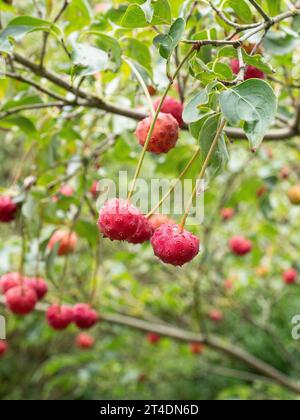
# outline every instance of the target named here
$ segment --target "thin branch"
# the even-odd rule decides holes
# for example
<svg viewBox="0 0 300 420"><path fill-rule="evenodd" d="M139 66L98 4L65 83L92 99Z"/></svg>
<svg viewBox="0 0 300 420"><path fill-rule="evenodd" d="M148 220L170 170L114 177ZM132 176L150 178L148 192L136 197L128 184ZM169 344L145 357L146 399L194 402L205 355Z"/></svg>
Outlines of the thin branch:
<svg viewBox="0 0 300 420"><path fill-rule="evenodd" d="M59 102L55 102L57 103L48 103L38 104L26 105L13 108L7 111L0 114L0 119L3 119L17 113L24 111L32 110L36 109L55 108L53 107L62 108L68 106L67 104Z"/></svg>
<svg viewBox="0 0 300 420"><path fill-rule="evenodd" d="M257 0L249 0L250 2L258 12L264 19L267 22L271 22L271 18L266 14L262 8L256 1Z"/></svg>
<svg viewBox="0 0 300 420"><path fill-rule="evenodd" d="M40 67L43 67L46 54L48 38L49 38L49 32L45 32L44 35L42 50L41 55L40 63ZM58 21L70 3L70 0L64 0L63 4L56 17L54 18L53 23L54 24ZM67 49L63 40L62 39L62 44L64 49L69 56L69 53Z"/></svg>
<svg viewBox="0 0 300 420"><path fill-rule="evenodd" d="M68 101L63 97L41 86L41 84L35 82L17 73L5 72L1 72L0 70L0 75L11 78L32 86L33 87L37 90L59 101L66 103L71 103Z"/></svg>
<svg viewBox="0 0 300 420"><path fill-rule="evenodd" d="M241 25L234 22L227 18L223 11L219 9L214 5L212 1L209 1L209 3L211 7L222 20L228 25L239 30L239 31L243 31L249 29L254 28L260 25L260 23L249 24L245 25Z"/></svg>

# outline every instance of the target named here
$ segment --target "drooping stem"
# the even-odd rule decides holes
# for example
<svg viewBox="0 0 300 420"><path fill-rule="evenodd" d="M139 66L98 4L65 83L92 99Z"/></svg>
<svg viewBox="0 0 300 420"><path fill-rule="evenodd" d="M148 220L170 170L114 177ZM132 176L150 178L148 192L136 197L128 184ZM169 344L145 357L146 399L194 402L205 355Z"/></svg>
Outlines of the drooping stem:
<svg viewBox="0 0 300 420"><path fill-rule="evenodd" d="M209 164L214 152L217 145L220 137L224 129L226 124L226 120L222 119L218 128L215 136L209 150L204 162L201 168L201 170L197 178L197 181L202 179ZM191 209L194 200L197 194L198 188L198 182L196 182L196 185L193 190L192 194L185 211L180 224L180 229L184 230L183 229L185 225L186 221Z"/></svg>
<svg viewBox="0 0 300 420"><path fill-rule="evenodd" d="M149 106L149 109L153 117L155 115L155 111L153 103L147 87L141 75L135 65L129 60L124 57L122 57L124 62L129 66L136 77L143 90Z"/></svg>
<svg viewBox="0 0 300 420"><path fill-rule="evenodd" d="M156 212L167 198L172 194L176 187L188 171L200 153L200 148L197 148L197 149L183 170L178 177L173 185L166 193L150 212L148 213L146 217L149 218Z"/></svg>
<svg viewBox="0 0 300 420"><path fill-rule="evenodd" d="M134 191L137 179L140 173L145 156L149 144L160 112L164 102L173 83L181 69L189 58L195 51L195 47L193 46L186 55L181 62L175 71L173 76L170 80L164 92L156 111L153 117L152 121L145 143L139 160L133 180L131 186L128 196L128 200L130 200Z"/></svg>

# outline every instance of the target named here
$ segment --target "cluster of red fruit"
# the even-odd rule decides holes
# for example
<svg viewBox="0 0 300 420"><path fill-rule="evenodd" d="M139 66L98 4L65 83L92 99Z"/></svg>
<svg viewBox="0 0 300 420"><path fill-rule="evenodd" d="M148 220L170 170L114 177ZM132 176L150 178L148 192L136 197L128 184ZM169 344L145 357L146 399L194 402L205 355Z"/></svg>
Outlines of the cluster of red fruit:
<svg viewBox="0 0 300 420"><path fill-rule="evenodd" d="M99 316L97 312L88 304L82 303L78 303L73 307L66 305L62 305L56 304L49 306L47 310L46 317L48 323L54 330L60 331L66 329L69 325L73 323L80 329L88 329L94 326L99 320Z"/></svg>
<svg viewBox="0 0 300 420"><path fill-rule="evenodd" d="M5 296L6 306L13 312L19 315L26 315L33 311L38 301L44 298L48 291L48 286L44 279L39 277L34 277L32 278L24 276L16 272L11 273L7 273L0 278L0 290Z"/></svg>
<svg viewBox="0 0 300 420"><path fill-rule="evenodd" d="M4 274L0 279L0 290L4 295L7 308L17 315L27 315L33 311L38 301L42 300L48 292L47 282L41 278L31 278L24 276L16 272ZM55 304L48 307L46 317L49 325L56 330L63 330L73 323L80 329L88 329L95 325L99 319L97 312L90 307L90 305L83 303L78 303L73 307Z"/></svg>
<svg viewBox="0 0 300 420"><path fill-rule="evenodd" d="M200 242L198 238L191 233L185 230L167 218L163 219L162 215L160 220L158 219L148 220L139 210L128 201L115 198L105 203L100 212L98 224L100 230L104 236L112 240L122 241L126 241L133 244L142 244L150 239L155 255L163 262L177 266L181 266L190 261L199 253ZM172 98L167 97L163 104L147 146L147 150L157 154L166 153L176 145L179 135L179 129L183 124L182 116L183 110L182 104ZM139 123L136 132L139 143L144 147L153 121L153 117L147 117ZM157 111L160 100L153 105Z"/></svg>
<svg viewBox="0 0 300 420"><path fill-rule="evenodd" d="M98 225L104 236L112 240L125 241L135 244L141 244L151 239L151 242L155 255L160 258L163 262L177 266L181 266L190 261L199 253L199 239L193 234L182 229L172 221L168 222L167 218L163 220L167 222L156 228L152 228L158 226L158 217L155 218L153 224L135 207L127 201L119 199L112 199L106 203L100 212Z"/></svg>

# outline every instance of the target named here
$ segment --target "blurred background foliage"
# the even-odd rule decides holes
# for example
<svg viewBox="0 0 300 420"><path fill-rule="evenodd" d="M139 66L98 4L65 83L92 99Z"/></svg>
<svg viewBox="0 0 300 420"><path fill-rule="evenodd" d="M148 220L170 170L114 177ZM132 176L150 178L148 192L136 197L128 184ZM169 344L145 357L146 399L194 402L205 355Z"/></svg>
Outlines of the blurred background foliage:
<svg viewBox="0 0 300 420"><path fill-rule="evenodd" d="M114 179L120 170L133 175L140 150L134 135L136 122L93 109L51 109L26 112L0 121L1 191L10 190L22 204L22 217L26 223L27 247L25 266L27 275L35 274L38 240L41 245L40 271L49 282L50 292L47 301L55 302L60 292L56 287L57 282L63 284L64 300L71 304L88 299L92 280L96 277L98 284L97 309L101 312L116 312L157 322L165 322L185 329L220 335L230 342L236 344L290 376L299 377L300 363L300 346L291 337L291 318L299 312L300 284L288 286L282 282L282 272L292 266L300 270L299 248L300 208L290 204L287 195L289 187L299 182L299 139L265 143L254 156L245 142L236 140L230 147L230 162L226 171L210 181L205 197L205 219L203 225L191 229L201 237L203 255L181 270L159 264L148 244L138 247L120 243L112 243L99 237L95 217L85 202L74 228L80 238L78 250L69 257L67 273L63 272L65 261L48 252L46 246L52 233L57 227L70 225L85 193L95 180ZM10 351L0 361L0 399L294 399L296 395L269 381L249 376L247 367L209 348L197 355L191 353L189 345L165 338L155 345L150 344L143 333L106 323L99 323L92 333L96 340L95 348L85 352L78 350L74 344L76 333L75 326L60 334L54 332L46 325L43 314L37 312L21 320L1 308L0 313L7 316ZM123 14L128 1L102 1L108 12L97 12L98 1L73 1L59 23L67 35L88 28L101 30L120 39L131 36L126 53L140 62L143 56L145 66L153 76L158 97L166 83L164 63L152 45L153 31L147 28L134 31L118 27L118 12L112 6L123 5ZM123 64L118 72L109 71L84 79L83 87L125 108L145 110L145 99L128 66ZM188 132L182 132L178 146L166 156L147 155L142 175L146 180L165 177L173 180L183 168L197 144ZM272 64L277 71L277 77L297 83L299 76L299 47L295 48L295 32L299 30L297 18L294 31L279 42L267 38L266 55L273 55ZM20 220L10 226L0 225L0 273L18 270L22 244ZM0 79L1 111L11 104L34 103L44 98L32 88L17 81ZM70 64L54 39L50 37L45 64L58 73L70 73ZM15 0L9 9L0 2L3 27L15 15L37 15L32 1ZM253 241L254 251L241 260L229 252L228 241L232 235L245 235ZM279 99L281 113L288 117L292 114L293 99L299 90L273 84ZM17 46L19 51L34 59L41 47L41 33L32 33ZM189 28L203 29L205 24L214 25L204 5L190 21ZM36 1L39 8L51 20L60 5L51 1ZM87 172L82 170L85 158L111 137L114 144L88 162ZM65 181L76 191L72 197L61 197L55 203L51 198ZM228 223L221 220L220 211L222 207L233 207L237 213ZM23 182L29 175L38 177L35 186L24 193ZM208 315L214 308L222 312L223 320L218 323L211 322ZM186 97L199 88L200 82L194 81L187 85ZM172 12L175 17L183 1L171 0ZM196 178L199 165L195 164L187 178ZM97 205L90 196L91 207L96 211ZM283 176L282 171L288 168L288 177ZM170 95L179 96L174 88ZM223 25L217 29L223 35ZM231 288L225 286L230 279ZM17 176L17 184L11 187Z"/></svg>

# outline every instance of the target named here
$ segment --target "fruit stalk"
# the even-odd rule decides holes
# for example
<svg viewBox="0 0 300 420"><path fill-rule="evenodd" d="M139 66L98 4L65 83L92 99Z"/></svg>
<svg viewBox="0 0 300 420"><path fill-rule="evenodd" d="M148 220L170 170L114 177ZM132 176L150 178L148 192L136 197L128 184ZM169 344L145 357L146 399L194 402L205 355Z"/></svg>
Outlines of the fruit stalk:
<svg viewBox="0 0 300 420"><path fill-rule="evenodd" d="M129 60L128 60L124 57L123 56L123 61L129 66L136 77L143 90L146 97L147 101L149 105L149 109L153 117L155 115L155 111L152 100L146 85L141 75L134 64Z"/></svg>
<svg viewBox="0 0 300 420"><path fill-rule="evenodd" d="M147 215L146 218L150 218L163 203L172 193L173 192L180 181L185 175L188 171L200 153L200 148L198 148L193 155L183 170L178 177L173 185L155 206Z"/></svg>
<svg viewBox="0 0 300 420"><path fill-rule="evenodd" d="M160 102L154 115L152 123L150 128L139 160L134 177L132 183L128 196L128 201L130 200L133 194L135 187L137 179L140 173L145 156L146 152L152 136L157 120L165 99L167 97L168 93L176 78L181 69L189 58L195 51L194 45L186 55L181 62L175 71L174 75L170 80L164 92Z"/></svg>
<svg viewBox="0 0 300 420"><path fill-rule="evenodd" d="M226 124L226 120L224 119L223 118L220 124L210 148L197 179L198 180L202 179L208 166L218 142L223 130L224 130ZM194 198L195 198L198 190L198 186L196 181L196 185L193 190L192 194L181 221L180 225L180 227L182 231L184 227L192 206Z"/></svg>

